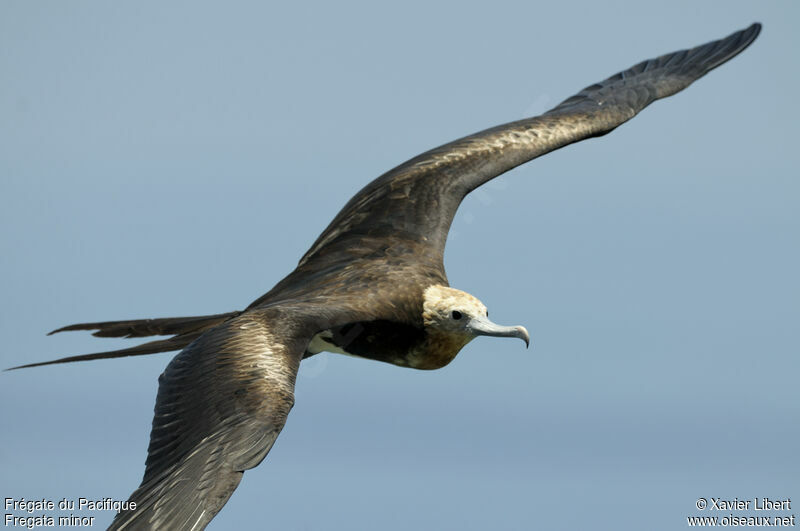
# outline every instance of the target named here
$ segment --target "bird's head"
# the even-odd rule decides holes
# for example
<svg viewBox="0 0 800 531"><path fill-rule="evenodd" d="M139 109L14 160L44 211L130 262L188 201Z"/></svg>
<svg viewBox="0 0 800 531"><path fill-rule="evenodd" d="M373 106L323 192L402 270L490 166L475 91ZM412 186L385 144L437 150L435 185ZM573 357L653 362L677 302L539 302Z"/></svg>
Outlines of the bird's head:
<svg viewBox="0 0 800 531"><path fill-rule="evenodd" d="M438 285L434 285L427 288L424 293L423 316L424 324L427 330L440 332L463 342L462 347L471 340L478 336L513 337L521 339L528 345L530 340L527 330L522 326L502 326L489 321L487 307L475 297L465 292L449 287Z"/></svg>

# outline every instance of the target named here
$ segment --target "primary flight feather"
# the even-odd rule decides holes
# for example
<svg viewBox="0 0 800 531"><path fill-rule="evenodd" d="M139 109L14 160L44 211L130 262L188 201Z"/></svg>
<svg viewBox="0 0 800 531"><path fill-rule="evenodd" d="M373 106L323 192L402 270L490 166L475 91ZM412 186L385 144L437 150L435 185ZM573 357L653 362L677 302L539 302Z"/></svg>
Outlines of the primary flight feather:
<svg viewBox="0 0 800 531"><path fill-rule="evenodd" d="M161 374L143 483L130 496L137 509L119 513L110 529L202 529L218 513L236 488L245 470L258 466L270 450L292 408L295 378L302 359L324 351L344 353L418 369L435 369L447 365L469 341L479 335L514 337L530 342L528 332L522 326L501 326L490 321L486 307L474 296L449 287L443 265L443 255L449 227L462 198L482 184L523 163L571 143L610 132L656 100L674 94L747 48L758 36L761 26L754 24L723 39L642 62L578 93L544 114L488 129L418 155L369 183L349 201L301 259L296 269L244 310L208 316L87 323L68 326L55 331L92 330L99 337L139 337L167 335L172 337L117 351L75 356L15 368L144 354L182 349Z"/></svg>

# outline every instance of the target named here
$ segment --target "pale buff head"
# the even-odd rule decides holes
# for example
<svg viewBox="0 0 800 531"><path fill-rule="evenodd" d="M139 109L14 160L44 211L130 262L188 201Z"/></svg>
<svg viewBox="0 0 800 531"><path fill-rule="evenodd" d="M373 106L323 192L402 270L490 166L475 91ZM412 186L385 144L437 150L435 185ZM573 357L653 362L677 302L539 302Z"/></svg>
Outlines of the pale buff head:
<svg viewBox="0 0 800 531"><path fill-rule="evenodd" d="M516 337L524 340L528 344L530 339L527 330L521 326L510 327L497 325L489 320L486 306L475 297L465 292L452 288L440 285L433 285L424 290L423 319L426 329L462 338L464 344L478 335L484 335L502 337Z"/></svg>

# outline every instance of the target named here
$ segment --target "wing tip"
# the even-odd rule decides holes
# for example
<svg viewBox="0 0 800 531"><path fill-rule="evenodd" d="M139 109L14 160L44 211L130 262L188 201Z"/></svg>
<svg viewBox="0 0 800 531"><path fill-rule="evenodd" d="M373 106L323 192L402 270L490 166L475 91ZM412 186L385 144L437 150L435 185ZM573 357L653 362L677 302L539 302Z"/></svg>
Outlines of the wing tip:
<svg viewBox="0 0 800 531"><path fill-rule="evenodd" d="M748 47L758 37L762 30L763 26L760 22L753 22L751 25L743 29L733 33L728 39L735 37L740 39L739 50L742 50Z"/></svg>
<svg viewBox="0 0 800 531"><path fill-rule="evenodd" d="M758 35L762 29L763 25L759 22L753 22L752 24L743 30L742 31L746 33L751 32L752 32L752 37L753 39L758 36Z"/></svg>
<svg viewBox="0 0 800 531"><path fill-rule="evenodd" d="M759 22L754 22L749 26L733 33L726 37L714 42L697 47L693 50L704 48L705 46L716 45L719 51L711 54L712 59L705 66L705 73L723 64L738 55L752 44L761 32L763 25Z"/></svg>

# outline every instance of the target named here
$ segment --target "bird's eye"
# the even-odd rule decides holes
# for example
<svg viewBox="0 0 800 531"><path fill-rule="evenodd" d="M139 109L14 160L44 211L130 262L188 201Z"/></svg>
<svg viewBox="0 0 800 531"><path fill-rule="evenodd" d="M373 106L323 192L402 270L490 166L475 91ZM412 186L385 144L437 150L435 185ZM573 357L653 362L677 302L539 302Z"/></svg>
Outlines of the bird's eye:
<svg viewBox="0 0 800 531"><path fill-rule="evenodd" d="M462 317L462 313L458 311L454 310L451 314L452 319L456 320L460 320Z"/></svg>

